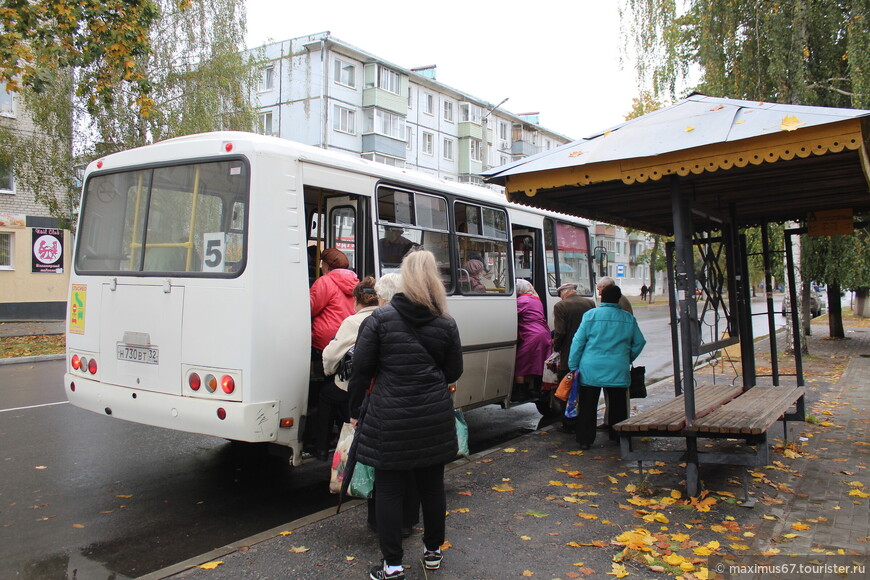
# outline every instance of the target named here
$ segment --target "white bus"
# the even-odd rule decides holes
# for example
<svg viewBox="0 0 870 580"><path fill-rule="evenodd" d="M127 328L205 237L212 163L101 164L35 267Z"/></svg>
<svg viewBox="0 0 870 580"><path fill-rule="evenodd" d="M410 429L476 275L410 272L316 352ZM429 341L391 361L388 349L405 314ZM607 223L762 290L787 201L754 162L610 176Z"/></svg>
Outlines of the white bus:
<svg viewBox="0 0 870 580"><path fill-rule="evenodd" d="M389 247L394 237L433 250L440 264L452 316L458 321L466 369L455 390L455 405L466 409L492 403L511 405L517 321L514 279L523 276L534 283L550 315L559 284L576 281L582 294L592 296L592 274L586 221L512 204L489 189L460 184L276 138L225 131L179 138L105 157L89 164L85 176L68 308L66 394L75 406L129 421L245 442L268 442L282 446L295 466L302 462L302 441L309 405L310 361L309 246L343 249L359 277L397 270L400 260ZM476 292L469 282L475 260L484 266Z"/></svg>

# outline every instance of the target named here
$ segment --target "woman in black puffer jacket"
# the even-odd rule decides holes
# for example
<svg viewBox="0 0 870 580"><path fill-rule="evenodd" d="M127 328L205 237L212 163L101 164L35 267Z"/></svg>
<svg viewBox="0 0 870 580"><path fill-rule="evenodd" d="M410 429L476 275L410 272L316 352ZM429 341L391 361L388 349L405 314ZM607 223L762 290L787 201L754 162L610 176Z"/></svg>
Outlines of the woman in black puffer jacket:
<svg viewBox="0 0 870 580"><path fill-rule="evenodd" d="M424 527L424 566L431 571L441 564L441 545L444 541L446 502L443 477L445 464L455 458L458 452L452 399L448 385L458 380L462 373L462 352L456 323L446 312L446 296L432 252L422 250L406 255L401 268L404 292L395 295L390 304L376 310L361 326L355 348L352 375L349 385L351 416L356 419L365 392L374 377L374 383L363 422L359 427L356 460L375 468L375 490L379 540L385 563L372 569L370 579L404 579L402 568L402 495L409 485L417 488L422 506Z"/></svg>

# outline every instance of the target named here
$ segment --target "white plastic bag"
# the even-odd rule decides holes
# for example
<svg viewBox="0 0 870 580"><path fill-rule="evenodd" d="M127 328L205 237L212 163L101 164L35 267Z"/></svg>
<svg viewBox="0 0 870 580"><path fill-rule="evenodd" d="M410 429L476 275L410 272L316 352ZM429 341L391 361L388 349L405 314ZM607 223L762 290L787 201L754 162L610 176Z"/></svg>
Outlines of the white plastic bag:
<svg viewBox="0 0 870 580"><path fill-rule="evenodd" d="M332 461L329 488L330 493L337 494L340 492L350 447L354 437L355 429L350 423L344 423L341 430L335 452Z"/></svg>

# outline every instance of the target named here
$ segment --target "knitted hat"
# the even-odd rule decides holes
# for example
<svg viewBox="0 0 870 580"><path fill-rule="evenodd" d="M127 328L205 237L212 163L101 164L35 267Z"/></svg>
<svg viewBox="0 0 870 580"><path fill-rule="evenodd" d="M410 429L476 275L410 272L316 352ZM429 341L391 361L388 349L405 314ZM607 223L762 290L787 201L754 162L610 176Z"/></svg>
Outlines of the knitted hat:
<svg viewBox="0 0 870 580"><path fill-rule="evenodd" d="M326 248L321 254L321 260L331 268L329 269L334 269L349 268L349 261L345 254L336 248Z"/></svg>

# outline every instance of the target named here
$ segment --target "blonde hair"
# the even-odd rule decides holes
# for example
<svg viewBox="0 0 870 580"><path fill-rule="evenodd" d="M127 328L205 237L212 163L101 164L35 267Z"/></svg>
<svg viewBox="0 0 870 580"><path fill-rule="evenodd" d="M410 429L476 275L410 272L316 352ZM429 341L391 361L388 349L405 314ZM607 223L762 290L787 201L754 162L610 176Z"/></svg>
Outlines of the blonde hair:
<svg viewBox="0 0 870 580"><path fill-rule="evenodd" d="M411 302L425 306L436 316L440 316L446 313L446 292L440 278L434 254L427 250L417 250L406 255L401 264L401 270L403 289L404 294Z"/></svg>

